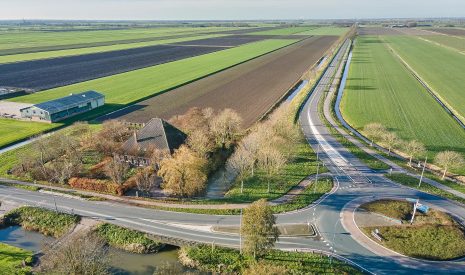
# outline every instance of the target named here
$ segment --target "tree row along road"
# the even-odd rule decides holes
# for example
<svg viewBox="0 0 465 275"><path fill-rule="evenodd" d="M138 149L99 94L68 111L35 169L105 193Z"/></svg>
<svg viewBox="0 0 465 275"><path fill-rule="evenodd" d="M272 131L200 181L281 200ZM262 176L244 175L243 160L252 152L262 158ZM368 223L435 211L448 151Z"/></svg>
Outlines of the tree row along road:
<svg viewBox="0 0 465 275"><path fill-rule="evenodd" d="M315 222L322 240L300 237L280 238L276 246L280 249L317 250L336 253L356 263L374 273L385 274L389 273L402 274L418 272L415 265L410 262L402 264L395 259L378 256L352 238L349 232L342 226L340 217L343 207L352 200L365 196L374 196L385 194L396 197L417 197L427 204L433 204L451 211L461 218L465 217L464 209L444 199L399 186L374 173L351 154L330 135L318 112L318 103L347 51L350 42L346 42L331 63L302 110L300 118L300 122L307 139L316 151L318 147L324 148L320 158L335 176L339 189L318 203L297 211L277 215L277 224ZM59 211L70 212L153 234L190 241L208 243L231 247L239 247L239 237L235 235L222 234L194 228L201 225L239 225L239 216L207 215L183 213L155 210L104 201L100 202L85 201L7 187L0 185L0 200L9 200L24 204L54 209L56 204ZM421 265L422 273L436 273L445 264ZM372 183L355 183L354 174L368 178ZM460 265L455 261L452 265ZM188 227L179 225L194 225Z"/></svg>

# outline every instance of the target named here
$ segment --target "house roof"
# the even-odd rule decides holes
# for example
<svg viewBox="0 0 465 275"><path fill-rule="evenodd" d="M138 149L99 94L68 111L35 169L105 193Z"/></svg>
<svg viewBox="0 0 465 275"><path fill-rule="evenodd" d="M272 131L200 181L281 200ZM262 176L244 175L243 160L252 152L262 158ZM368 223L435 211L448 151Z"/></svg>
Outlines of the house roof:
<svg viewBox="0 0 465 275"><path fill-rule="evenodd" d="M123 144L122 149L125 153L132 154L141 150L145 151L150 148L157 149L163 151L169 151L171 153L185 142L187 136L183 132L160 118L152 118L145 126L136 132Z"/></svg>
<svg viewBox="0 0 465 275"><path fill-rule="evenodd" d="M62 111L78 105L84 103L86 103L94 99L104 98L104 95L94 91L87 91L82 93L76 94L72 94L68 96L61 98L41 103L31 106L41 109L50 113L54 113Z"/></svg>

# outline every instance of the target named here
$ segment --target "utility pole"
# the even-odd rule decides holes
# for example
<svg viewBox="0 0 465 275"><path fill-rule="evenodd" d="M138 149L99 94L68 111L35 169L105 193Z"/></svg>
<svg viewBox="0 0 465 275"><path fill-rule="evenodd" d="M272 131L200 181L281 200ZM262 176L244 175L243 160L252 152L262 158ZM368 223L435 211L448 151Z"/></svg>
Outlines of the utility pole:
<svg viewBox="0 0 465 275"><path fill-rule="evenodd" d="M418 202L419 204L419 199L417 199L417 200L414 204L414 208L412 217L410 223L411 224L413 224L414 218L416 213Z"/></svg>
<svg viewBox="0 0 465 275"><path fill-rule="evenodd" d="M426 155L425 161L423 166L421 175L418 187L420 188L423 178L426 165L427 161L427 157Z"/></svg>
<svg viewBox="0 0 465 275"><path fill-rule="evenodd" d="M320 143L318 143L317 152L316 153L317 161L319 161L319 157Z"/></svg>
<svg viewBox="0 0 465 275"><path fill-rule="evenodd" d="M241 208L240 215L240 226L239 230L240 242L240 254L242 254L242 220L243 208Z"/></svg>
<svg viewBox="0 0 465 275"><path fill-rule="evenodd" d="M313 193L317 192L316 191L316 186L318 182L319 168L320 164L319 160L317 163L317 168L315 180Z"/></svg>

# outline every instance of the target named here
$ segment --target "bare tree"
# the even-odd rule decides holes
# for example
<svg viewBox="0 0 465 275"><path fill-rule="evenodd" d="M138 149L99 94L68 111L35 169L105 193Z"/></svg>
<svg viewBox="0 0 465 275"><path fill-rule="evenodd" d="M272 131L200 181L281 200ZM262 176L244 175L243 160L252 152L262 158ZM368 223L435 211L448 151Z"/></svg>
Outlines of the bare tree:
<svg viewBox="0 0 465 275"><path fill-rule="evenodd" d="M174 117L169 120L169 122L178 128L189 134L194 131L199 130L208 131L209 127L209 120L213 114L213 109L209 108L201 109L197 107L194 107L189 109L186 113Z"/></svg>
<svg viewBox="0 0 465 275"><path fill-rule="evenodd" d="M89 233L76 235L68 239L57 247L53 246L49 246L44 249L45 254L41 259L39 270L47 274L93 274L97 275L110 274L109 269L110 256L109 255L108 247L105 242L96 235L96 233Z"/></svg>
<svg viewBox="0 0 465 275"><path fill-rule="evenodd" d="M102 126L102 130L99 132L99 136L106 139L121 143L122 142L126 141L130 136L132 134L132 130L123 122L116 120L108 120L103 122Z"/></svg>
<svg viewBox="0 0 465 275"><path fill-rule="evenodd" d="M425 155L426 153L426 149L424 145L420 142L416 140L411 140L405 144L405 151L408 155L409 156L409 160L408 165L411 166L413 157L414 158L417 158Z"/></svg>
<svg viewBox="0 0 465 275"><path fill-rule="evenodd" d="M261 143L261 140L257 132L253 131L248 135L241 140L241 146L244 147L244 150L248 151L250 155L251 167L251 176L254 176L254 169L256 164L258 160L258 153L261 146L260 141Z"/></svg>
<svg viewBox="0 0 465 275"><path fill-rule="evenodd" d="M105 174L112 179L113 182L117 184L123 184L126 178L128 170L129 170L129 166L127 163L120 161L115 157L113 157L110 162L106 165L105 170Z"/></svg>
<svg viewBox="0 0 465 275"><path fill-rule="evenodd" d="M270 191L270 182L271 178L277 174L282 168L286 164L287 160L281 152L275 148L268 146L269 147L264 147L260 149L258 157L258 164L260 168L264 170L267 176L268 190L268 194Z"/></svg>
<svg viewBox="0 0 465 275"><path fill-rule="evenodd" d="M57 159L50 162L48 166L48 170L50 174L49 180L53 182L57 182L61 184L65 184L67 180L74 176L78 175L82 168L82 158L80 152L75 151Z"/></svg>
<svg viewBox="0 0 465 275"><path fill-rule="evenodd" d="M230 109L225 109L212 119L210 125L210 129L213 135L218 146L225 148L229 147L239 133L242 122L242 118L234 110Z"/></svg>
<svg viewBox="0 0 465 275"><path fill-rule="evenodd" d="M169 150L161 150L154 148L152 149L150 148L146 151L148 151L148 158L149 156L151 166L156 170L158 170L161 162L163 159L170 156Z"/></svg>
<svg viewBox="0 0 465 275"><path fill-rule="evenodd" d="M241 194L243 190L243 185L244 181L253 169L255 159L251 152L249 151L241 144L238 147L232 156L228 159L227 166L227 170L236 175L238 180L240 180L241 184Z"/></svg>
<svg viewBox="0 0 465 275"><path fill-rule="evenodd" d="M183 145L177 150L172 157L166 158L161 161L160 168L158 172L158 175L163 178L163 187L168 190L174 195L182 197L189 197L198 194L204 190L206 184L207 176L205 171L207 162L204 159L200 158L186 146Z"/></svg>
<svg viewBox="0 0 465 275"><path fill-rule="evenodd" d="M207 158L208 154L214 150L214 146L215 146L214 142L208 132L200 130L193 130L189 135L187 140L187 144L193 151L197 153L199 157L203 158Z"/></svg>
<svg viewBox="0 0 465 275"><path fill-rule="evenodd" d="M366 125L365 126L363 130L363 131L367 137L371 140L371 144L369 145L373 146L374 141L382 139L383 137L387 132L386 128L381 124L379 123L371 123Z"/></svg>
<svg viewBox="0 0 465 275"><path fill-rule="evenodd" d="M443 168L443 172L442 179L444 179L448 170L450 169L454 169L459 168L465 165L465 161L463 157L460 153L452 151L445 151L438 153L435 158L435 163L438 165Z"/></svg>
<svg viewBox="0 0 465 275"><path fill-rule="evenodd" d="M140 169L137 174L135 178L136 184L139 190L146 194L149 194L152 188L155 186L156 182L156 177L154 169L151 167L145 167L147 168Z"/></svg>
<svg viewBox="0 0 465 275"><path fill-rule="evenodd" d="M401 139L393 132L385 132L382 137L382 139L385 144L388 148L389 156L391 153L392 149L396 147L397 145L401 143Z"/></svg>

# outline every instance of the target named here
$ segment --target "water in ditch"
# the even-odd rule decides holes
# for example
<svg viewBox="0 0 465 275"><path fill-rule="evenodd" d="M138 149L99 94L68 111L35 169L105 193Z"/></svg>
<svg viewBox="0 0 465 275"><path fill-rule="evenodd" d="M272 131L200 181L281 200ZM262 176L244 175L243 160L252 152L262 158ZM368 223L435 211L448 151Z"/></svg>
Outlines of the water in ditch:
<svg viewBox="0 0 465 275"><path fill-rule="evenodd" d="M172 247L170 247L158 253L152 254L134 254L115 249L110 249L111 261L111 274L125 275L127 274L148 275L152 275L156 268L156 267L166 263L179 264L177 254L179 249ZM19 226L11 226L6 228L0 229L0 242L13 246L35 252L40 251L44 244L48 243L54 240L53 238L45 236L37 232L28 231Z"/></svg>

